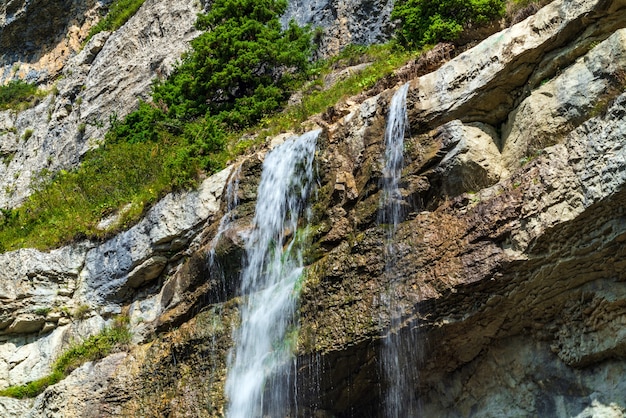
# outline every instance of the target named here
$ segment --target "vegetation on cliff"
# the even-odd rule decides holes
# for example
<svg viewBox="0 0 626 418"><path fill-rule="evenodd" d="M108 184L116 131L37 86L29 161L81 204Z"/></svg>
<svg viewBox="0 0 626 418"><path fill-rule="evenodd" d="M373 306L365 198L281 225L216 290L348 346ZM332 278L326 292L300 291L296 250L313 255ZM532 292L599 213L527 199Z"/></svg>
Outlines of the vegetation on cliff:
<svg viewBox="0 0 626 418"><path fill-rule="evenodd" d="M0 391L0 396L4 396L22 399L35 397L44 391L47 387L57 383L67 376L74 370L86 362L99 360L130 343L131 335L129 330L127 317L118 317L112 326L106 328L98 334L92 336L80 343L72 345L69 349L59 356L52 366L52 370L50 374L41 378L23 385L11 386Z"/></svg>
<svg viewBox="0 0 626 418"><path fill-rule="evenodd" d="M37 85L20 80L16 80L8 83L8 84L0 86L0 111L10 109L18 110L26 107L30 107L35 101L43 95L43 93L39 91Z"/></svg>
<svg viewBox="0 0 626 418"><path fill-rule="evenodd" d="M407 46L422 46L426 44L435 44L441 41L456 41L464 29L484 24L502 15L504 11L505 1L501 0L402 0L395 3L391 18L400 20L400 25L397 31L397 38L400 43Z"/></svg>
<svg viewBox="0 0 626 418"><path fill-rule="evenodd" d="M287 6L283 0L268 0L258 3L248 0L217 0L208 14L199 16L197 27L207 32L197 38L169 79L156 81L153 90L153 102L140 104L137 110L121 120L112 114L111 127L102 146L86 155L81 166L72 172L41 173L40 180L34 184L35 192L20 208L0 212L0 252L23 247L50 248L78 238L105 238L136 221L147 207L173 189L192 187L202 176L220 170L227 161L251 144L283 131L296 129L299 124L314 114L322 112L342 99L368 89L420 52L411 48L427 42L406 40L407 49L397 48L391 44L348 48L340 56L325 62L309 64L308 59L312 51L311 32L292 23L283 30L278 19ZM325 85L324 76L335 68L369 61L369 66L329 87ZM403 32L419 10L407 3L399 3L397 10L404 10L405 20L397 39L402 43ZM303 94L298 103L279 112L289 95L297 88L302 88ZM101 228L97 225L104 218L118 212L123 214L112 226ZM131 3L120 2L111 7L110 16L116 10L132 10ZM473 4L475 16L484 16L482 3ZM484 17L473 17L465 22L482 22ZM492 0L490 11L500 10Z"/></svg>
<svg viewBox="0 0 626 418"><path fill-rule="evenodd" d="M87 41L96 34L103 31L115 31L127 22L137 11L146 0L115 0L111 5L103 19L102 19L94 26L91 29L86 40Z"/></svg>

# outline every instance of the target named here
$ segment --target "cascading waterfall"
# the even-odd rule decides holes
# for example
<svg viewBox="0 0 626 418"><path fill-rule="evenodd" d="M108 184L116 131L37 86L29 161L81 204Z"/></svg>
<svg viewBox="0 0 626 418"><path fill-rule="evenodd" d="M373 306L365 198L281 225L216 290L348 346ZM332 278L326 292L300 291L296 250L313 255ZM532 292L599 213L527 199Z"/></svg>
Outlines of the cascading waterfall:
<svg viewBox="0 0 626 418"><path fill-rule="evenodd" d="M398 417L418 416L418 404L414 394L416 379L412 363L419 354L414 352L420 347L413 339L413 335L400 335L399 331L402 319L398 293L399 278L394 275L393 267L396 263L398 255L395 245L395 235L398 224L404 220L402 196L399 187L403 162L404 137L407 126L406 99L409 86L408 83L400 87L391 100L385 135L385 163L381 185L382 193L378 221L385 231L385 273L389 285L381 297L389 313L390 321L387 337L384 341L381 354L383 373L386 379L385 415L389 417Z"/></svg>
<svg viewBox="0 0 626 418"><path fill-rule="evenodd" d="M241 293L245 299L241 306L241 323L234 336L234 347L230 355L226 386L226 394L228 399L227 416L235 418L259 417L265 415L275 417L284 416L289 405L289 393L295 384L290 367L292 363L296 323L294 316L297 294L297 284L303 270L302 258L298 245L298 218L308 211L306 204L313 182L313 162L319 129L288 140L268 153L264 161L253 224L254 228L246 241L245 265L241 275Z"/></svg>

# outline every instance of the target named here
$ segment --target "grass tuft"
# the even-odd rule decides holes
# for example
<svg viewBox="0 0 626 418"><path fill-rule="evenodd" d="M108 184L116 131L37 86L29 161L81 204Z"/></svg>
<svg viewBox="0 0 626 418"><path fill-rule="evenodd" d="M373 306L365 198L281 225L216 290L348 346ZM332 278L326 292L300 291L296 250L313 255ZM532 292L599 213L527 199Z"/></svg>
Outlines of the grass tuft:
<svg viewBox="0 0 626 418"><path fill-rule="evenodd" d="M116 0L110 7L105 17L99 21L96 25L92 27L85 41L85 43L89 41L95 35L103 31L115 31L125 24L138 10L145 1L146 0Z"/></svg>

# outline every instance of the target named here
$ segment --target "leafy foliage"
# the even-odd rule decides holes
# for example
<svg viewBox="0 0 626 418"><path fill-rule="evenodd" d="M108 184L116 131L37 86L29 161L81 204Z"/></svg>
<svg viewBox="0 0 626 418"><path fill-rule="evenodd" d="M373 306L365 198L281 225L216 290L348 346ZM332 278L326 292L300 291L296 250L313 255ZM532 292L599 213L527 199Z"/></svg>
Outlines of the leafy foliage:
<svg viewBox="0 0 626 418"><path fill-rule="evenodd" d="M137 11L146 0L116 0L111 5L106 16L93 27L91 29L87 38L87 41L96 34L105 31L115 31L127 22Z"/></svg>
<svg viewBox="0 0 626 418"><path fill-rule="evenodd" d="M28 83L22 80L12 80L8 84L0 86L0 110L17 109L30 106L40 95L37 86L34 84Z"/></svg>
<svg viewBox="0 0 626 418"><path fill-rule="evenodd" d="M297 27L292 21L286 30L282 29L279 17L285 12L287 4L285 0L216 0L208 14L199 16L196 26L205 32L192 41L192 51L183 57L183 61L167 81L157 83L154 88L153 97L155 102L166 104L168 117L187 120L208 115L232 127L239 128L249 126L265 115L277 109L286 98L295 80L301 78L307 67L311 49L311 35L309 29Z"/></svg>
<svg viewBox="0 0 626 418"><path fill-rule="evenodd" d="M505 0L401 0L395 4L391 18L400 20L400 26L396 34L400 44L410 47L417 47L442 41L455 41L464 29L472 26L484 24L501 15L504 11Z"/></svg>
<svg viewBox="0 0 626 418"><path fill-rule="evenodd" d="M4 251L25 246L46 248L67 242L78 236L104 237L108 231L97 230L97 223L102 217L110 214L123 205L131 203L131 210L125 216L140 215L145 206L154 201L171 188L171 178L164 168L164 162L181 146L175 142L171 147L165 147L155 143L130 143L108 144L88 154L80 167L72 172L62 171L51 177L48 173L42 173L35 193L18 209L3 211L4 215L0 220L0 250Z"/></svg>
<svg viewBox="0 0 626 418"><path fill-rule="evenodd" d="M75 345L61 355L55 362L52 367L52 373L42 378L23 385L12 386L0 391L0 396L6 396L21 399L35 397L44 391L47 387L57 383L81 365L88 361L95 361L103 358L130 342L131 336L127 322L127 318L123 317L117 319L112 327L106 328L100 333L90 337L81 343Z"/></svg>

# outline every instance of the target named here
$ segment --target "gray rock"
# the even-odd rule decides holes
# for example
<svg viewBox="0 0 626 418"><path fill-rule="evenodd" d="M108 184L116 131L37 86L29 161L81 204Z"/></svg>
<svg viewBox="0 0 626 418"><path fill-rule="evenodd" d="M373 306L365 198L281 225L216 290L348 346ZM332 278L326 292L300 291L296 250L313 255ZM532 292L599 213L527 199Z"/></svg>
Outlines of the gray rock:
<svg viewBox="0 0 626 418"><path fill-rule="evenodd" d="M133 289L158 276L163 269L171 252L179 249L181 239L188 239L197 234L202 224L213 219L219 208L219 201L232 166L205 180L196 191L170 194L155 205L137 225L93 249L87 253L85 265L80 274L79 299L91 305L105 305L114 302L111 308L126 299L133 293Z"/></svg>
<svg viewBox="0 0 626 418"><path fill-rule="evenodd" d="M28 399L24 400L20 400L11 398L4 397L0 397L0 415L4 417L13 417L17 418L26 416L32 407L33 400Z"/></svg>
<svg viewBox="0 0 626 418"><path fill-rule="evenodd" d="M621 89L626 80L626 30L618 30L605 41L598 45L572 65L562 71L560 75L542 85L523 101L509 117L509 121L503 129L503 153L504 164L510 169L518 167L522 158L535 155L540 150L563 140L566 134L595 113L600 113L602 109Z"/></svg>
<svg viewBox="0 0 626 418"><path fill-rule="evenodd" d="M45 320L45 313L41 314L37 311L47 312L65 306L72 305L71 298L75 289L79 273L82 268L89 245L82 244L73 246L64 247L47 253L31 249L24 249L12 252L0 254L0 263L3 267L0 271L0 299L2 303L0 310L0 328L8 327L7 332L16 333L31 333L39 330Z"/></svg>
<svg viewBox="0 0 626 418"><path fill-rule="evenodd" d="M372 1L350 0L346 1L328 0L305 0L301 1L290 1L286 12L282 19L285 25L291 18L300 25L310 25L314 28L319 28L323 30L320 42L320 55L327 56L334 54L349 44L364 45L385 42L391 38L393 27L390 17L394 2L393 0L378 0Z"/></svg>
<svg viewBox="0 0 626 418"><path fill-rule="evenodd" d="M580 29L581 22L589 23L606 16L607 2L592 0L562 1L558 0L549 4L527 19L489 37L473 48L452 59L437 70L412 81L407 99L409 118L414 126L432 125L432 121L436 119L438 123L459 119L465 122L482 122L497 127L515 107L520 96L524 94L528 80L535 68L534 64L553 51L565 46L568 37ZM585 51L577 50L581 56Z"/></svg>
<svg viewBox="0 0 626 418"><path fill-rule="evenodd" d="M79 418L110 416L116 415L106 403L106 398L108 385L116 370L126 357L127 353L115 353L96 363L88 362L77 369L61 382L47 389L35 401L31 411L24 417L33 418L68 418L72 417Z"/></svg>
<svg viewBox="0 0 626 418"><path fill-rule="evenodd" d="M453 147L440 163L438 168L441 172L443 182L441 186L441 194L449 196L456 196L464 192L475 192L488 187L496 183L502 178L508 177L509 172L502 166L500 152L497 145L498 141L498 136L494 129L485 124L465 125L457 120L448 123L439 128L437 135L445 135L446 147Z"/></svg>

